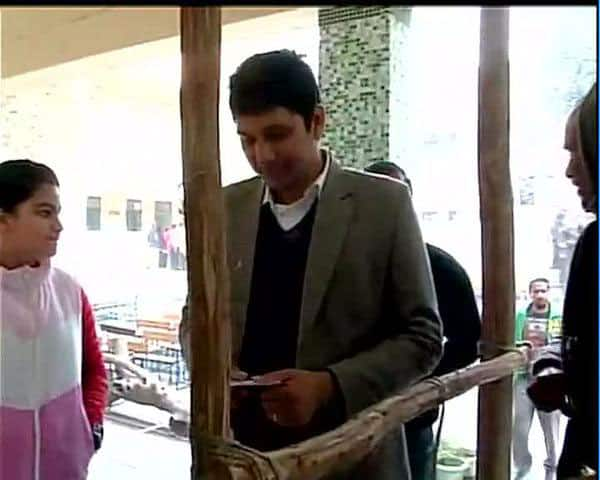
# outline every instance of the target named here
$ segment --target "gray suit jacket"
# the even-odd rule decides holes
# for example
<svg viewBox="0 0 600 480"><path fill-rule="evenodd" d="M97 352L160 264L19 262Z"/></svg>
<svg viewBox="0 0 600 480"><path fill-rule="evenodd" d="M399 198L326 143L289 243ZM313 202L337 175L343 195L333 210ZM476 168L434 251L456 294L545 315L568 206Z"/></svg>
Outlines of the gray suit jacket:
<svg viewBox="0 0 600 480"><path fill-rule="evenodd" d="M431 373L439 361L442 350L442 335L429 261L407 188L403 183L385 177L343 169L333 160L319 200L307 261L297 348L297 369L328 369L335 374L343 396L348 418L399 390L416 382ZM250 290L260 207L265 184L259 176L224 188L227 217L228 262L230 267L233 358L234 365L240 352ZM379 451L351 474L346 474L342 478L393 480L410 478L407 465L404 431L401 427ZM187 315L183 315L180 334L183 347L187 345Z"/></svg>

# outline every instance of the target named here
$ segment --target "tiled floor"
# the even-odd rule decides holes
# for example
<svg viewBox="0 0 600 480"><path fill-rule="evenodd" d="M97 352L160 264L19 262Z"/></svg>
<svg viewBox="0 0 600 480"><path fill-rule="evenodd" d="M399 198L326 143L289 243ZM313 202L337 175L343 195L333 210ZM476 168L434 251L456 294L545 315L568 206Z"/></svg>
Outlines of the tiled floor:
<svg viewBox="0 0 600 480"><path fill-rule="evenodd" d="M453 399L446 404L446 410L442 434L442 439L450 442L455 446L475 449L477 441L477 389L473 389L460 396ZM544 438L537 416L534 416L529 438L529 446L533 461L532 469L525 480L545 480L543 463L546 457ZM566 417L561 417L557 455L560 455L566 424Z"/></svg>
<svg viewBox="0 0 600 480"><path fill-rule="evenodd" d="M90 465L88 480L167 480L189 479L189 469L191 458L189 444L185 439L179 439L145 431L138 425L128 425L119 420L111 420L109 413L105 425L105 436L103 446L93 459ZM133 404L124 404L114 408L115 412L129 416L134 416L159 425L168 426L169 414L158 410L152 407L141 406Z"/></svg>

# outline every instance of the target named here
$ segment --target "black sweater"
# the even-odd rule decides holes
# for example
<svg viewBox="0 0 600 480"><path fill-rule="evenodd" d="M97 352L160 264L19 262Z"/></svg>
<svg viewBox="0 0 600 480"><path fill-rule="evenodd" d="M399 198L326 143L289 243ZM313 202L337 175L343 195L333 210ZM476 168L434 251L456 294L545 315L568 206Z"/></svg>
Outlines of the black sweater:
<svg viewBox="0 0 600 480"><path fill-rule="evenodd" d="M598 466L598 223L594 221L588 225L578 242L573 256L565 298L563 317L563 364L567 380L567 391L573 407L572 418L573 425L567 429L564 442L563 457L569 457L569 462L576 466L583 463L597 470Z"/></svg>
<svg viewBox="0 0 600 480"><path fill-rule="evenodd" d="M268 203L261 207L248 309L239 363L240 369L253 376L295 367L299 323L302 299L304 277L317 201L298 224L289 231L282 230ZM299 429L285 428L272 423L266 416L261 406L259 396L254 395L232 414L232 424L237 440L259 450L272 450L306 439L314 434L310 427Z"/></svg>

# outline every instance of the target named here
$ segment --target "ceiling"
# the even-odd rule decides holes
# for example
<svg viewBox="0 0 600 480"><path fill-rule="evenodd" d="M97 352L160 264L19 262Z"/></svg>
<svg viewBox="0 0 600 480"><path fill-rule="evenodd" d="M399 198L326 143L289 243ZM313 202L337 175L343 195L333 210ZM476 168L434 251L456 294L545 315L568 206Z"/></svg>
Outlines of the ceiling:
<svg viewBox="0 0 600 480"><path fill-rule="evenodd" d="M96 8L74 7L65 8L53 7L4 7L0 9L1 25L1 77L6 78L89 56L156 40L177 36L179 32L179 7L169 7L140 8L134 7L110 7ZM289 7L283 8L244 7L246 8L222 8L222 21L224 25L294 9Z"/></svg>

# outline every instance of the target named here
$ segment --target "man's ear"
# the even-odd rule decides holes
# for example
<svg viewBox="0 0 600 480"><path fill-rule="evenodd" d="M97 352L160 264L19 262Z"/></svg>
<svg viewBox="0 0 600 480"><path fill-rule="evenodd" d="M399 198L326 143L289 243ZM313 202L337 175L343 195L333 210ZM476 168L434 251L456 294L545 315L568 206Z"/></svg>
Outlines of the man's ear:
<svg viewBox="0 0 600 480"><path fill-rule="evenodd" d="M318 104L313 115L313 136L316 141L320 140L323 134L325 126L326 119L326 115L324 107Z"/></svg>
<svg viewBox="0 0 600 480"><path fill-rule="evenodd" d="M0 233L4 233L7 230L9 222L9 214L4 211L0 208Z"/></svg>

